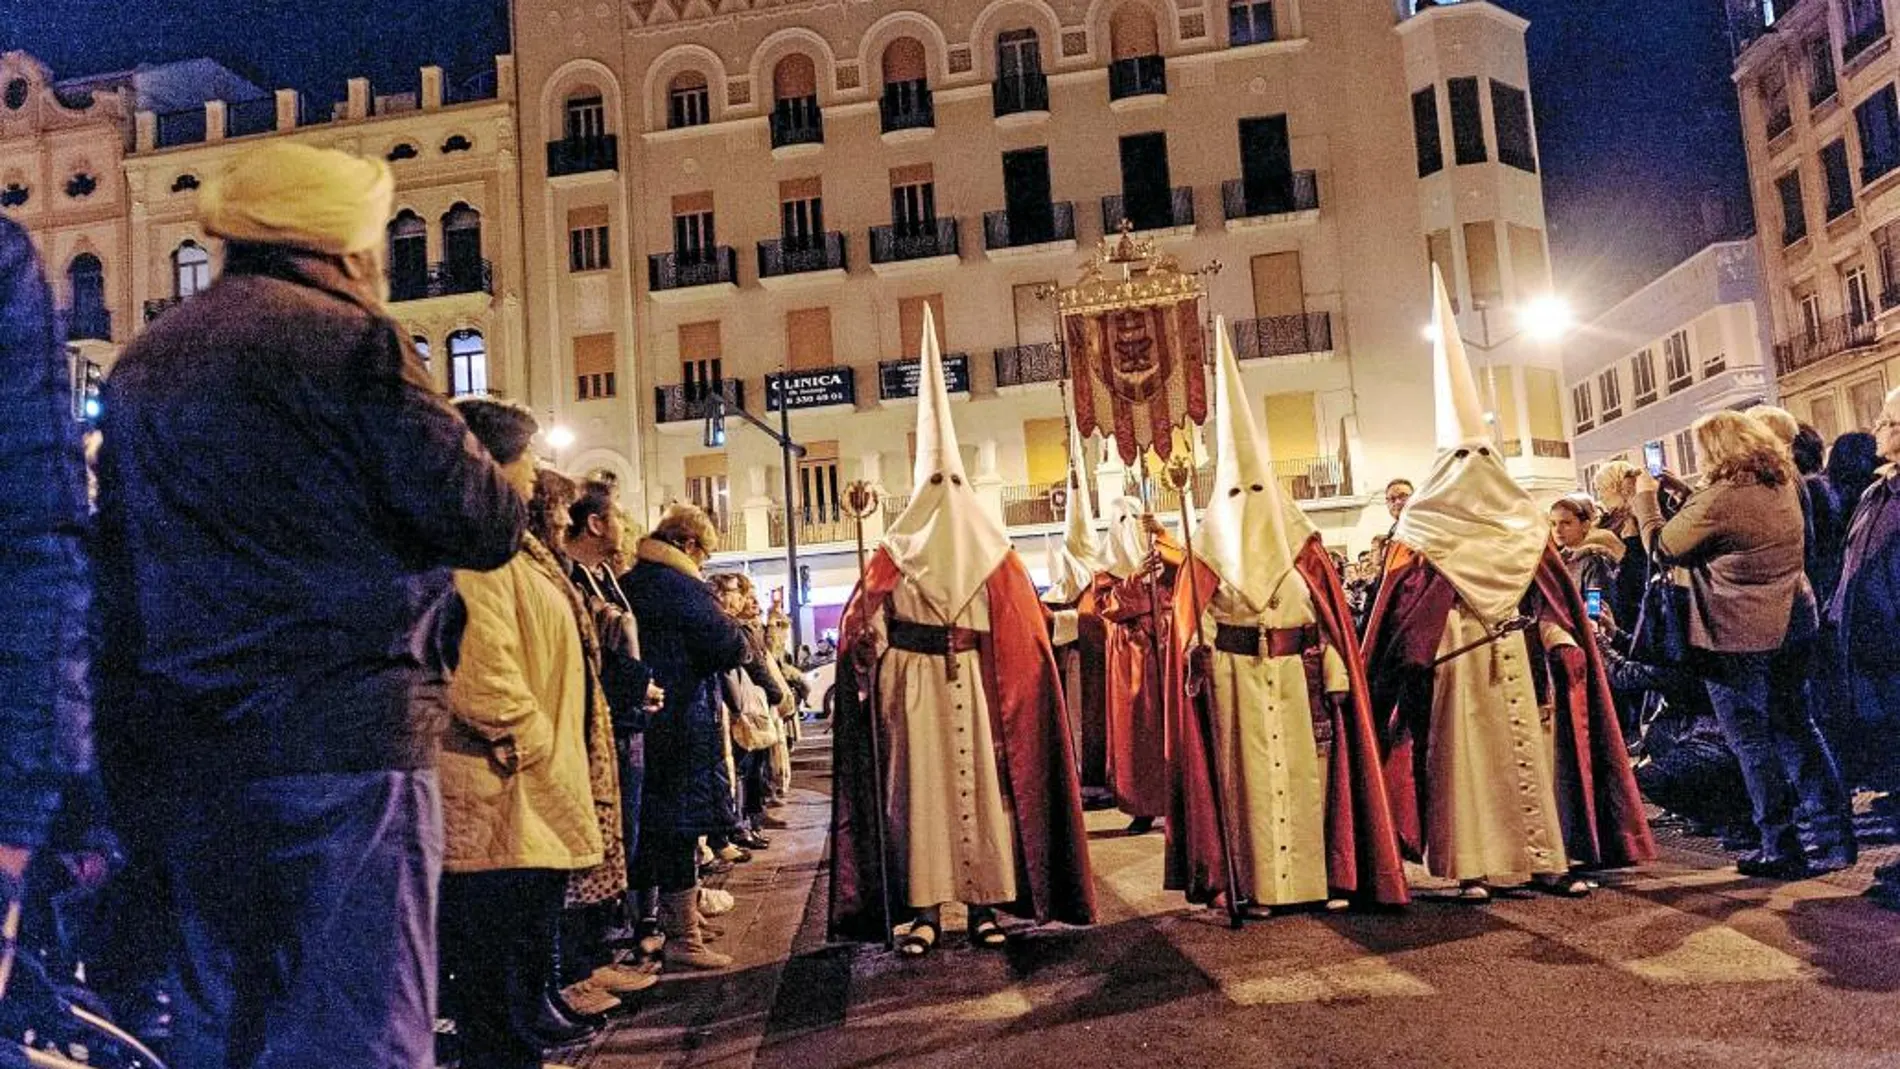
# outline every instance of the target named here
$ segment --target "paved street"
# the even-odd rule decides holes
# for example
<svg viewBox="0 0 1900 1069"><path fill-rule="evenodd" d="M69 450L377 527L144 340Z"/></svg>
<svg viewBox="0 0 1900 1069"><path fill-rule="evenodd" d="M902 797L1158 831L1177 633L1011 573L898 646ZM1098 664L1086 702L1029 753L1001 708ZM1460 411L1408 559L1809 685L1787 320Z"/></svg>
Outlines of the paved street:
<svg viewBox="0 0 1900 1069"><path fill-rule="evenodd" d="M1671 1066L1900 1066L1900 916L1869 907L1855 896L1874 857L1857 872L1790 886L1743 880L1700 846L1671 839L1663 862L1640 873L1617 875L1585 902L1525 894L1478 907L1427 898L1400 915L1288 915L1230 933L1160 891L1162 837L1125 838L1115 812L1089 815L1102 924L1090 930L1034 933L1003 952L970 950L954 917L940 951L919 963L900 960L880 949L825 947L823 933L827 753L823 737L808 741L798 756L801 792L771 850L733 873L726 884L740 899L722 942L742 963L728 975L669 977L646 1005L572 1060L589 1069L996 1065L1019 1069L1097 1066Z"/></svg>

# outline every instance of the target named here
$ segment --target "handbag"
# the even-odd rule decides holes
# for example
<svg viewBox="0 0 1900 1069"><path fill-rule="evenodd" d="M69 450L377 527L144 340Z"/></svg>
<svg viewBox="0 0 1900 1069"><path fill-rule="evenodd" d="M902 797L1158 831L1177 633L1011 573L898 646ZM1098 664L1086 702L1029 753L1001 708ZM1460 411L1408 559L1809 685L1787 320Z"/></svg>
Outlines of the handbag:
<svg viewBox="0 0 1900 1069"><path fill-rule="evenodd" d="M731 712L731 736L735 745L746 751L768 750L784 740L783 730L776 715L766 702L764 692L746 676L743 669L733 669L726 674L724 689Z"/></svg>
<svg viewBox="0 0 1900 1069"><path fill-rule="evenodd" d="M1673 582L1670 567L1660 562L1656 547L1651 546L1639 615L1631 634L1633 659L1655 665L1682 666L1690 656L1688 625L1690 590Z"/></svg>

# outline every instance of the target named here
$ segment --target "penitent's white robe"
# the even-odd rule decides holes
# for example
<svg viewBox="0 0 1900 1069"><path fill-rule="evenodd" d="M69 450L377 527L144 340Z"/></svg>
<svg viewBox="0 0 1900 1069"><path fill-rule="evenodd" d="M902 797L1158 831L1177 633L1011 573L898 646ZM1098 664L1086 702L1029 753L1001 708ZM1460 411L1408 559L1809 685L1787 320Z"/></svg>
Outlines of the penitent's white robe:
<svg viewBox="0 0 1900 1069"><path fill-rule="evenodd" d="M1014 820L1005 800L978 651L958 653L956 680L947 679L944 657L886 648L878 670L878 703L891 740L888 813L907 877L909 906L926 908L948 902L999 904L1018 899ZM885 611L912 623L943 625L907 581L899 581ZM987 592L981 589L953 624L976 632L990 630Z"/></svg>
<svg viewBox="0 0 1900 1069"><path fill-rule="evenodd" d="M1257 657L1214 650L1212 664L1214 709L1228 813L1234 814L1238 872L1245 896L1261 905L1281 905L1325 900L1329 894L1325 838L1325 765L1313 730L1311 693L1301 656ZM1217 624L1285 629L1311 626L1317 622L1309 589L1298 573L1289 573L1265 613L1256 613L1224 583L1211 600L1203 625L1210 636ZM1340 654L1328 646L1324 654L1324 685L1330 693L1345 693L1351 684Z"/></svg>
<svg viewBox="0 0 1900 1069"><path fill-rule="evenodd" d="M1440 877L1508 885L1525 882L1533 875L1561 874L1569 870L1554 787L1554 729L1537 701L1525 636L1520 631L1462 655L1436 668L1427 761L1427 811L1424 815L1425 852L1429 871ZM1486 625L1459 600L1452 609L1437 653L1438 657L1486 637ZM1567 635L1546 623L1542 634L1547 647L1571 643Z"/></svg>

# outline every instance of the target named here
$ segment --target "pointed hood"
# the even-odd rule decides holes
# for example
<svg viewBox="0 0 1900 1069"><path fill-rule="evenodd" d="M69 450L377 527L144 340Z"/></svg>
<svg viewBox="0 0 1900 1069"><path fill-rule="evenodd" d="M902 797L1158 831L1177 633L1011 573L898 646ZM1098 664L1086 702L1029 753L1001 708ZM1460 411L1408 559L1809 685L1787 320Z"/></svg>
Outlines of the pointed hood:
<svg viewBox="0 0 1900 1069"><path fill-rule="evenodd" d="M1211 497L1196 535L1198 552L1223 580L1257 610L1265 611L1280 584L1293 569L1296 556L1316 530L1302 509L1284 499L1274 473L1269 443L1261 432L1248 401L1223 316L1215 322L1216 470Z"/></svg>
<svg viewBox="0 0 1900 1069"><path fill-rule="evenodd" d="M1413 495L1398 520L1394 537L1423 554L1453 585L1467 605L1491 625L1513 616L1536 573L1550 535L1547 515L1512 478L1492 442L1477 389L1442 277L1434 266L1434 385L1438 455L1430 473Z"/></svg>
<svg viewBox="0 0 1900 1069"><path fill-rule="evenodd" d="M932 623L949 623L963 610L1011 548L1005 532L983 506L965 475L932 314L925 308L915 441L916 455L912 495L907 508L888 528L882 542L898 568L943 619Z"/></svg>
<svg viewBox="0 0 1900 1069"><path fill-rule="evenodd" d="M1104 554L1104 569L1117 579L1131 578L1139 573L1150 552L1149 540L1141 522L1147 510L1139 498L1132 496L1123 496L1110 503L1108 510L1109 525Z"/></svg>
<svg viewBox="0 0 1900 1069"><path fill-rule="evenodd" d="M1042 598L1048 604L1071 605L1093 584L1096 573L1101 570L1100 551L1093 525L1093 508L1085 477L1080 440L1072 426L1069 445L1070 453L1067 485L1064 540L1053 552L1049 587Z"/></svg>

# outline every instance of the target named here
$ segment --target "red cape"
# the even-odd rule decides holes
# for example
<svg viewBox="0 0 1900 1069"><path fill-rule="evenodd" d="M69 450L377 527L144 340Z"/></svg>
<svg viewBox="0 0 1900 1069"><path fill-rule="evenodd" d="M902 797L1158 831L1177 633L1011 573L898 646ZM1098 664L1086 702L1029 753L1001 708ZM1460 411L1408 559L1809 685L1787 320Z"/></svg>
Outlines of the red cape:
<svg viewBox="0 0 1900 1069"><path fill-rule="evenodd" d="M1130 816L1160 818L1168 812L1170 785L1166 701L1167 679L1165 662L1172 643L1172 599L1180 558L1170 542L1156 545L1169 566L1152 587L1144 576L1116 579L1103 573L1109 591L1102 603L1102 614L1111 624L1106 653L1108 764L1117 807Z"/></svg>
<svg viewBox="0 0 1900 1069"><path fill-rule="evenodd" d="M1410 900L1380 764L1380 753L1369 701L1370 690L1342 586L1317 535L1297 555L1294 567L1310 589L1321 637L1338 651L1349 672L1351 693L1331 697L1312 687L1314 712L1331 718L1334 739L1327 776L1326 843L1329 887L1334 894L1364 903L1402 905ZM1173 609L1176 641L1168 661L1169 724L1174 787L1167 824L1166 887L1185 891L1190 901L1204 902L1225 888L1222 847L1216 826L1199 710L1189 703L1184 684L1185 661L1194 640L1195 627L1220 582L1210 567L1196 559L1194 583L1177 582ZM1193 701L1212 701L1211 688Z"/></svg>
<svg viewBox="0 0 1900 1069"><path fill-rule="evenodd" d="M1069 606L1078 612L1078 638L1071 648L1080 656L1081 693L1067 703L1069 714L1078 721L1080 785L1086 789L1104 789L1109 787L1109 711L1111 698L1108 686L1107 651L1114 628L1101 613L1100 608L1106 588L1105 578L1099 575L1091 587Z"/></svg>
<svg viewBox="0 0 1900 1069"><path fill-rule="evenodd" d="M1540 699L1554 701L1557 712L1555 787L1567 853L1573 863L1607 869L1653 860L1656 852L1616 716L1602 656L1586 627L1587 613L1581 596L1556 551L1547 549L1526 598L1541 617L1575 638L1578 646L1544 650L1535 627L1525 633ZM1457 594L1452 584L1415 550L1395 544L1367 628L1368 672L1373 682L1373 705L1383 724L1387 752L1385 773L1402 841L1409 853L1418 857L1423 850L1421 814L1426 810L1423 739L1428 739L1434 681L1432 663Z"/></svg>
<svg viewBox="0 0 1900 1069"><path fill-rule="evenodd" d="M1005 907L1019 916L1077 924L1094 922L1093 890L1077 776L1060 683L1048 633L1048 616L1020 560L1012 551L987 579L991 630L982 636L979 653L1005 796L1015 818L1021 898ZM832 938L882 942L886 937L880 881L887 870L894 924L912 918L899 851L890 851L891 865L880 867L874 822L878 812L876 767L872 759L872 732L888 765L891 742L864 696L870 680L852 664L851 651L899 581L900 573L884 548L875 553L842 619L834 734L833 807L829 917ZM893 844L904 829L887 826L884 832Z"/></svg>

